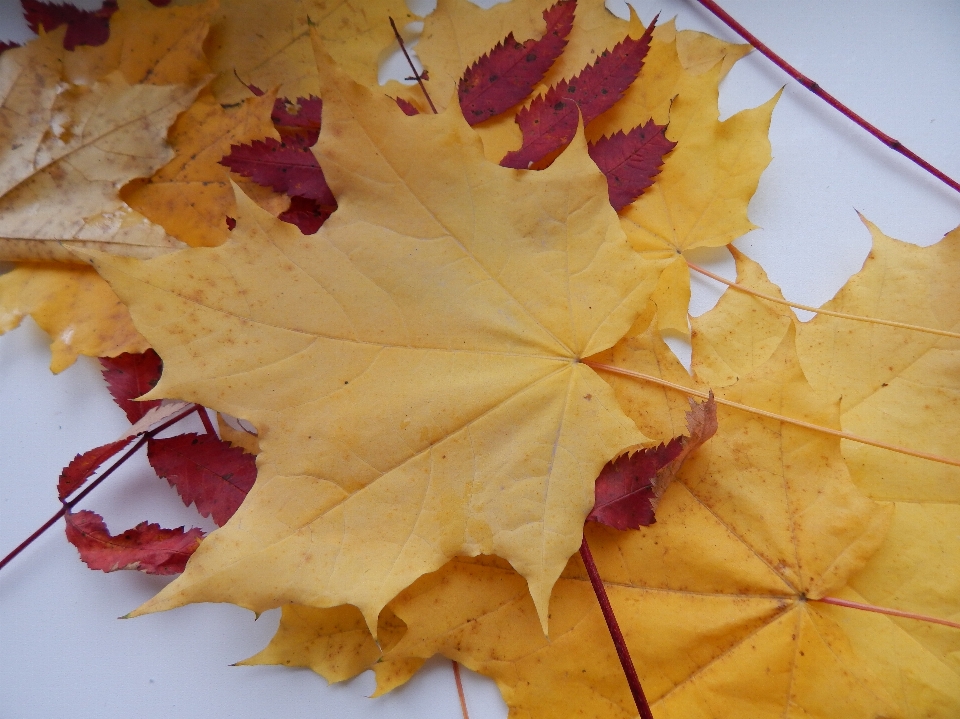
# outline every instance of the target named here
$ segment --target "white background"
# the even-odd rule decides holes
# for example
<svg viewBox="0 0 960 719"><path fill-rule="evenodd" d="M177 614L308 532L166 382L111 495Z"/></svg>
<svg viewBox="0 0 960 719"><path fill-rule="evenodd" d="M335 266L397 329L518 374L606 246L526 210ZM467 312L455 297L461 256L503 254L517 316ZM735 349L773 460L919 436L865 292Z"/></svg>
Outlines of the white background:
<svg viewBox="0 0 960 719"><path fill-rule="evenodd" d="M226 604L194 606L130 621L117 619L154 594L167 580L131 572L105 574L85 569L57 525L0 573L0 715L2 719L152 717L251 719L317 717L460 717L450 663L436 658L408 685L381 699L367 699L374 686L371 673L332 687L308 670L228 666L262 649L275 629L279 612L268 612L255 622L251 613ZM829 298L862 263L870 241L854 210L860 210L892 237L929 245L960 223L960 196L878 143L793 82L755 52L736 66L724 83L720 100L723 117L766 100L784 84L787 90L774 113L771 134L774 158L750 207L750 218L761 228L735 243L764 266L789 298L815 306ZM955 0L724 0L724 7L769 45L856 110L953 177L960 177L960 3ZM56 478L73 455L115 438L128 424L103 387L97 364L85 358L57 377L49 374L47 339L30 319L0 340L0 554L5 554L57 510ZM198 525L210 530L142 460L132 463L91 495L82 506L101 512L114 532L148 518L165 526ZM692 1L637 0L641 20L677 16L678 27L710 31L729 40L735 36ZM473 719L504 717L507 711L491 682L464 671L468 703ZM0 37L27 38L16 0L0 0ZM704 312L715 300L718 289L694 275L694 314ZM697 259L731 276L733 265L722 250L701 253Z"/></svg>

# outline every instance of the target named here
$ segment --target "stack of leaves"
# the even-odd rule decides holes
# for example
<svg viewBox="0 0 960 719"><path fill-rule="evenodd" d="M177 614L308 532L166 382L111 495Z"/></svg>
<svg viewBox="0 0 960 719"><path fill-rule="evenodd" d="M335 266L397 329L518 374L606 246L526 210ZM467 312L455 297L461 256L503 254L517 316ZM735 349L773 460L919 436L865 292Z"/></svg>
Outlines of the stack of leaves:
<svg viewBox="0 0 960 719"><path fill-rule="evenodd" d="M920 330L822 317L804 326L787 310L733 290L692 326L693 374L682 368L660 337L664 328L690 333L688 249L724 246L752 228L745 208L770 157L766 133L775 101L718 121L717 85L746 49L672 26L619 21L597 0L515 0L483 12L465 0L439 0L416 48L426 70L414 86L376 84L376 64L393 34L382 18L413 19L398 0L331 4L321 0L284 0L264 19L252 0L162 9L129 0L109 19L110 39L98 48L63 49L57 32L0 56L0 78L20 77L26 62L45 69L26 87L0 82L12 115L38 118L3 130L20 143L0 160L6 207L2 258L61 262L23 265L0 279L2 331L30 312L56 339L60 369L80 352L112 357L130 349L108 333L133 318L125 341L153 346L165 369L145 400L177 399L244 419L258 429L258 477L242 504L211 453L213 435L151 440L150 463L222 527L203 539L179 576L134 615L207 600L284 613L275 639L247 663L302 664L337 682L372 667L380 694L404 683L437 652L496 679L514 716L636 716L635 708L578 552L586 535L657 717L954 716L960 708L957 630L840 608L837 601L865 601L942 618L957 615L956 466L842 443L837 427L933 454L949 454L956 368L955 234L928 250L906 249L876 232L876 253L833 303L855 314L923 326ZM108 536L95 514L70 514L70 537L83 550ZM92 564L117 568L155 561L122 554L158 529L142 524L117 540L124 550ZM947 579L931 588L908 569L935 545ZM81 456L65 484L76 490L104 455L121 451L110 445ZM742 285L777 296L757 266L737 254ZM195 451L214 469L212 491L181 465ZM78 180L87 153L126 172ZM688 426L686 395L705 396L712 387L719 408L695 410ZM113 145L150 149L150 163L108 154ZM105 311L78 318L77 303L98 292ZM889 421L906 405L926 408L916 425ZM147 101L158 89L182 99L161 112ZM934 278L922 299L909 299L918 273ZM143 93L122 113L101 99ZM50 189L72 213L43 211ZM177 557L195 548L197 535L178 536ZM139 380L119 394L126 401L147 387ZM129 356L120 356L109 371L128 372Z"/></svg>

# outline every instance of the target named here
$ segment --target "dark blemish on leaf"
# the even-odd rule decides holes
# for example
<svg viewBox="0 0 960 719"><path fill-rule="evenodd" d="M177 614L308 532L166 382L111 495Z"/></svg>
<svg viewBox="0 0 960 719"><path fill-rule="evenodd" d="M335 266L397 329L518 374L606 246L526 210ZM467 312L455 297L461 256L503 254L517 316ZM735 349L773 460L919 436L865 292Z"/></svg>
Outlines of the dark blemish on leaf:
<svg viewBox="0 0 960 719"><path fill-rule="evenodd" d="M553 110L558 111L559 111L565 108L565 103L561 102L557 102L554 106Z"/></svg>

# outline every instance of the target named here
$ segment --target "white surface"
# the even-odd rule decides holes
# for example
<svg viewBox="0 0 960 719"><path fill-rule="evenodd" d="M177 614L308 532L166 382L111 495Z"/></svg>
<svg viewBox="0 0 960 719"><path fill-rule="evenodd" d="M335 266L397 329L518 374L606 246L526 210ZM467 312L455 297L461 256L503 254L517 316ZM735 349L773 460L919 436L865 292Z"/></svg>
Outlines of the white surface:
<svg viewBox="0 0 960 719"><path fill-rule="evenodd" d="M228 605L195 606L133 620L116 620L149 597L167 580L126 571L108 575L85 569L57 526L0 573L0 714L4 719L121 717L168 718L230 717L234 719L357 717L460 717L450 663L437 659L409 685L381 699L367 699L373 685L370 673L332 688L308 670L228 666L262 648L276 627L276 611L255 621L250 613ZM960 223L960 197L843 119L755 53L740 62L724 83L721 99L723 116L765 101L782 85L788 86L772 120L773 160L749 209L753 221L762 227L736 243L761 263L792 299L813 305L825 301L858 269L868 249L868 235L854 212L860 210L893 237L928 245ZM960 4L953 0L844 0L726 0L723 6L752 31L835 95L950 175L960 178ZM95 363L84 359L58 377L49 374L46 337L30 320L22 328L0 338L0 554L5 554L58 509L55 486L60 469L77 453L114 438L127 423L102 386ZM203 524L141 460L104 484L82 505L101 512L115 532L146 518L171 526ZM641 19L678 17L678 25L734 39L732 34L692 2L637 0ZM491 682L464 672L472 719L503 717L507 712ZM695 314L707 310L718 291L695 275ZM0 38L20 31L9 19L15 0L0 0ZM721 251L704 253L727 275L732 264Z"/></svg>

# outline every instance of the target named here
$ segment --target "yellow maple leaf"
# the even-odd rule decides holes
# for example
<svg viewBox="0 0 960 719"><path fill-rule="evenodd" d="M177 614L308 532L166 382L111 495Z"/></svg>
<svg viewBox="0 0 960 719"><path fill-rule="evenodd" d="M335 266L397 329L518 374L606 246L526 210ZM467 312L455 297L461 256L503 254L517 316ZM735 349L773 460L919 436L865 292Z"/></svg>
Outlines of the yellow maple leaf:
<svg viewBox="0 0 960 719"><path fill-rule="evenodd" d="M181 397L249 420L259 429L259 481L232 521L206 539L183 575L140 611L165 609L192 601L230 601L259 611L291 602L323 607L354 603L374 628L381 608L413 580L459 554L495 553L509 560L527 580L544 623L551 587L580 541L582 522L593 503L593 481L606 460L646 440L618 407L608 386L577 359L610 346L628 329L655 283L657 267L630 250L607 198L606 181L589 158L582 134L548 171L532 173L505 169L485 160L479 140L455 104L441 115L405 118L392 101L353 82L319 49L318 58L324 103L324 131L314 149L341 206L316 236L306 237L238 197L238 224L229 242L217 248L187 250L145 262L97 254L94 263L130 308L136 324L163 358L166 368L153 396Z"/></svg>
<svg viewBox="0 0 960 719"><path fill-rule="evenodd" d="M176 247L178 242L123 203L118 194L119 187L133 178L149 175L171 157L165 138L168 125L191 103L199 87L184 85L129 85L117 70L89 86L60 83L61 31L0 55L0 80L3 120L0 142L6 149L0 161L0 258L7 260L41 260L78 261L60 244L69 241L73 247L97 247L109 251L147 257Z"/></svg>
<svg viewBox="0 0 960 719"><path fill-rule="evenodd" d="M934 653L919 651L889 618L810 601L827 595L856 596L849 584L862 576L890 521L890 508L868 500L853 486L835 438L720 407L719 434L697 452L665 494L656 525L630 533L589 525L587 533L656 717L798 717L951 716L960 705L957 683ZM522 579L500 560L456 560L402 592L383 612L382 621L404 626L402 634L384 645L383 658L373 666L381 692L407 680L421 661L439 652L497 680L512 715L546 717L633 717L636 713L592 591L579 562L572 560L552 595L550 642L539 633L533 607ZM280 631L265 650L245 663L284 663L309 666L330 679L342 678L348 665L356 674L375 649L355 634L363 626L342 607L335 625L323 611L293 606L284 610ZM837 422L839 408L812 390L801 373L790 326L769 355L719 395L829 425ZM635 333L608 352L629 368L674 380L686 374L653 331ZM678 392L626 379L631 398L617 390L623 405L656 409L637 417L638 424L670 426L670 414L661 403L684 399ZM338 628L356 642L339 659L340 677L310 638L323 636L328 646L336 643ZM892 669L912 668L893 682Z"/></svg>

